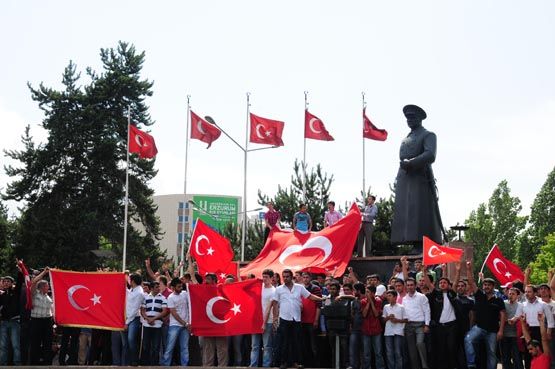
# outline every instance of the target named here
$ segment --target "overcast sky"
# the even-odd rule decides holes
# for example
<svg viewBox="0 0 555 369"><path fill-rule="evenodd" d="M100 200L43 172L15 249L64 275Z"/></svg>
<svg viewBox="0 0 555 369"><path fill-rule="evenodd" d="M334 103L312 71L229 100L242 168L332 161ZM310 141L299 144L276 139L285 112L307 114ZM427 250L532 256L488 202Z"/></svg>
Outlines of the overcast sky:
<svg viewBox="0 0 555 369"><path fill-rule="evenodd" d="M251 153L248 163L248 208L255 208L258 188L273 196L279 184L289 184L294 159L303 156L304 90L309 91L310 111L324 121L335 142L307 141L307 164L321 164L325 171L335 176L331 197L340 203L353 200L362 188L361 91L366 92L368 114L376 126L389 130L387 142L366 141L366 181L376 196L388 196L397 171L399 144L409 132L401 110L406 103L418 104L429 113L423 125L438 135L438 152L434 169L440 196L440 208L446 226L462 223L478 204L487 200L500 180L507 179L514 195L522 200L525 214L555 162L555 49L555 3L551 1L293 1L23 1L6 0L0 6L0 38L2 46L0 96L1 149L20 149L19 137L29 123L36 138L43 141L45 134L38 126L43 117L26 86L27 82L59 88L64 67L72 59L83 72L87 66L100 69L99 48L116 46L119 40L128 41L147 54L142 76L154 81L154 97L147 99L155 124L151 128L159 150L156 166L160 173L151 183L158 195L183 192L186 110L186 95L191 95L191 106L200 116L211 115L238 141L245 143L246 92L251 92L251 111L257 115L285 121L283 148ZM200 141L190 141L188 192L243 196L242 153L223 135L208 151ZM0 187L4 189L9 179L1 173ZM9 203L12 213L18 204Z"/></svg>

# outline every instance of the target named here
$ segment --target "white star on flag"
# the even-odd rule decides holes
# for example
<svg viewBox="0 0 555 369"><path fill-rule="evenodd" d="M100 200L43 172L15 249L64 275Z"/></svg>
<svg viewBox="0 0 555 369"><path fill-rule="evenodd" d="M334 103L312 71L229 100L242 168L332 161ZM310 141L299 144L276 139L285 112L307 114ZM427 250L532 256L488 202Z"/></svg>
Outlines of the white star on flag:
<svg viewBox="0 0 555 369"><path fill-rule="evenodd" d="M97 304L101 304L100 300L101 296L97 296L95 293L94 296L90 299L93 303L93 307L94 306Z"/></svg>
<svg viewBox="0 0 555 369"><path fill-rule="evenodd" d="M232 304L235 305L230 310L234 312L234 315L236 315L241 312L240 307L242 305L234 304L236 303Z"/></svg>
<svg viewBox="0 0 555 369"><path fill-rule="evenodd" d="M513 275L509 272L506 272L505 275L508 279L509 278Z"/></svg>
<svg viewBox="0 0 555 369"><path fill-rule="evenodd" d="M271 131L269 130L267 131L265 131L265 135L268 137L271 136Z"/></svg>
<svg viewBox="0 0 555 369"><path fill-rule="evenodd" d="M224 273L220 273L220 279L225 279L226 278L226 274Z"/></svg>
<svg viewBox="0 0 555 369"><path fill-rule="evenodd" d="M209 255L213 255L214 251L214 248L213 250L210 246L207 250L207 254Z"/></svg>

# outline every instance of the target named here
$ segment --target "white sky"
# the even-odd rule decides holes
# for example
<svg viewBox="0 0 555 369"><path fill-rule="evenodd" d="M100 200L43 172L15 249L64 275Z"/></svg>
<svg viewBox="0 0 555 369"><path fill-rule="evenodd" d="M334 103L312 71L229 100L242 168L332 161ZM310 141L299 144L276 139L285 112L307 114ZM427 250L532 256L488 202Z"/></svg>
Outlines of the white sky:
<svg viewBox="0 0 555 369"><path fill-rule="evenodd" d="M154 81L154 96L147 101L156 124L151 128L159 149L156 165L159 173L152 183L157 195L182 192L187 93L193 108L200 116L211 115L240 142L245 142L245 92L251 92L251 111L258 115L285 121L284 148L252 153L249 157L248 209L256 207L257 188L273 196L278 184L289 185L294 158L303 158L304 90L309 91L310 111L321 118L336 140L332 142L307 141L308 165L319 163L335 177L331 197L340 203L352 200L362 190L361 91L366 91L368 114L377 126L389 130L387 142L366 141L368 182L377 196L388 196L397 171L399 144L408 131L401 109L407 103L419 104L429 114L423 125L438 134L438 154L434 170L438 182L441 211L446 227L465 220L472 209L488 199L498 182L506 178L514 194L522 199L525 213L554 165L555 109L555 24L552 20L555 4L551 1L310 1L26 1L6 0L0 6L0 40L2 46L0 96L0 149L20 149L19 138L28 123L37 139L46 137L38 125L43 117L26 86L27 81L59 88L63 69L71 58L82 72L88 66L100 70L99 48L116 46L118 40L128 41L147 53L143 76ZM188 186L189 193L217 193L242 196L242 153L223 135L208 151L200 141L191 141ZM1 172L0 188L5 188L8 178ZM9 203L12 212L18 204Z"/></svg>

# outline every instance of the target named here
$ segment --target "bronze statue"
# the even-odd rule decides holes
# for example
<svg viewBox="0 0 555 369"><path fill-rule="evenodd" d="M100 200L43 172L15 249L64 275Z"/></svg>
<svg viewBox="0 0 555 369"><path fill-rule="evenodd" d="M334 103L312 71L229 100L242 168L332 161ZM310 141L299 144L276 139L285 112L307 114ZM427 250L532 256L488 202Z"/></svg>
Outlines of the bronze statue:
<svg viewBox="0 0 555 369"><path fill-rule="evenodd" d="M395 200L392 223L391 240L392 245L409 244L420 246L422 242L422 236L426 236L438 243L442 244L442 235L443 229L437 201L437 193L431 165L436 159L436 135L422 127L422 122L427 116L424 110L415 105L407 105L402 109L411 131L402 142L400 148L400 165L395 184Z"/></svg>

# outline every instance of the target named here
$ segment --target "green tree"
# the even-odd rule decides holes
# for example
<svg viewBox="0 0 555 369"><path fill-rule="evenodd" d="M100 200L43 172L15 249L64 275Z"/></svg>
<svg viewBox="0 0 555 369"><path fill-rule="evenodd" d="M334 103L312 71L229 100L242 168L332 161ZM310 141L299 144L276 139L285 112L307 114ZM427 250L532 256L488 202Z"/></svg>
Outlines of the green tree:
<svg viewBox="0 0 555 369"><path fill-rule="evenodd" d="M12 243L12 239L14 226L14 222L10 220L8 216L8 212L6 206L0 201L0 272L7 274L13 274L15 271L15 256Z"/></svg>
<svg viewBox="0 0 555 369"><path fill-rule="evenodd" d="M330 199L330 188L333 181L333 175L329 176L324 173L319 163L315 168L305 168L306 176L303 175L302 163L295 159L293 168L294 172L291 178L291 185L287 188L278 185L278 190L276 195L272 198L258 190L258 203L265 206L268 201L273 201L276 209L280 211L282 222L292 226L293 216L299 209L299 205L303 203L307 204L308 212L312 218L313 226L313 230L321 230L324 226L324 213L327 208L327 204ZM303 185L306 181L306 198L303 199Z"/></svg>
<svg viewBox="0 0 555 369"><path fill-rule="evenodd" d="M245 261L253 260L260 252L264 245L264 223L260 221L257 221L253 223L248 222L247 231L245 242ZM235 260L240 260L241 251L242 225L229 222L221 232L223 236L230 240L230 242L235 254Z"/></svg>
<svg viewBox="0 0 555 369"><path fill-rule="evenodd" d="M519 198L511 196L507 181L503 180L499 184L486 204L480 204L477 209L472 211L465 223L470 227L465 233L465 240L474 244L474 265L475 269L479 269L487 254L494 244L498 244L503 254L508 258L514 260L517 253L520 235L526 224L527 217L519 215L522 209Z"/></svg>
<svg viewBox="0 0 555 369"><path fill-rule="evenodd" d="M99 248L101 240L107 240L117 255L122 255L124 215L125 167L127 132L127 110L130 106L132 123L148 125L153 124L144 100L152 94L152 82L141 78L144 52L138 54L133 46L120 41L117 48L101 49L100 54L103 67L101 74L87 68L88 81L82 81L74 63L70 62L64 71L61 91L40 84L37 89L29 85L33 100L37 102L45 116L42 126L48 133L47 143L36 146L27 128L22 139L23 147L21 151L6 151L6 155L22 163L19 167L7 166L6 171L13 179L6 189L5 198L26 202L27 206L22 213L15 251L31 265L39 267L47 265L76 269L95 269L87 252ZM130 218L127 248L129 268L140 266L146 256L158 256L157 238L160 232L152 198L153 192L147 184L156 174L153 160L142 160L132 154L129 164L129 212ZM133 226L134 222L141 225L140 229Z"/></svg>
<svg viewBox="0 0 555 369"><path fill-rule="evenodd" d="M538 254L548 235L555 232L555 167L549 174L542 187L531 205L531 212L529 220L530 224L523 236L521 240L518 257L519 261L522 265L528 265Z"/></svg>
<svg viewBox="0 0 555 369"><path fill-rule="evenodd" d="M534 261L530 264L531 270L532 268L531 281L529 282L536 284L545 283L549 283L548 278L548 271L555 267L555 232L546 236L544 243L540 248L536 256Z"/></svg>

